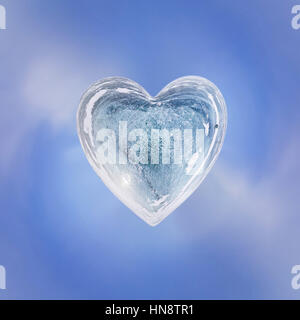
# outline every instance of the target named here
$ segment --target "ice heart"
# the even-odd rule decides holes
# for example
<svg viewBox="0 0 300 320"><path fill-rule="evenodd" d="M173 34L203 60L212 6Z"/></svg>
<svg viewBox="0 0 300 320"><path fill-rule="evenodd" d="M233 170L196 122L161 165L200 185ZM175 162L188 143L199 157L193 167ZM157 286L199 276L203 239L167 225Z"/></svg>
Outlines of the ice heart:
<svg viewBox="0 0 300 320"><path fill-rule="evenodd" d="M194 76L180 78L170 83L155 97L151 97L140 85L126 78L115 77L104 79L92 85L84 94L81 100L77 116L78 133L84 151L91 165L109 189L136 214L150 225L157 225L191 195L203 180L216 160L223 143L227 120L226 105L221 93L215 85L206 79Z"/></svg>

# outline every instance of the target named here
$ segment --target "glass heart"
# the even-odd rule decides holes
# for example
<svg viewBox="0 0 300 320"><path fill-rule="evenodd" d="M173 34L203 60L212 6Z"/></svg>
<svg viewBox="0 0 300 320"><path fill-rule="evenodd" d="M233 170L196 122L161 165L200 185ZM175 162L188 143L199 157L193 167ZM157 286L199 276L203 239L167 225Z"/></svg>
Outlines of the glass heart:
<svg viewBox="0 0 300 320"><path fill-rule="evenodd" d="M77 115L77 122L78 134L85 154L92 167L110 190L137 215L152 226L157 225L191 195L200 184L208 173L217 158L223 143L227 120L226 105L222 95L216 86L206 79L195 76L189 76L180 78L170 83L156 97L151 97L140 85L129 79L117 77L108 78L98 81L89 88L82 97Z"/></svg>

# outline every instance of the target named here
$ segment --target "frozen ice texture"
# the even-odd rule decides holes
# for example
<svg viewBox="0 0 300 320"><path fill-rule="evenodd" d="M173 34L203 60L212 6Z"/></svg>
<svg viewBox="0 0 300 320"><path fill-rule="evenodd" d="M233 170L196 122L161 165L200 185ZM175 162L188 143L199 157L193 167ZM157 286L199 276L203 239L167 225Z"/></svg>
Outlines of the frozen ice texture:
<svg viewBox="0 0 300 320"><path fill-rule="evenodd" d="M98 175L112 192L137 215L149 224L153 226L159 223L191 195L203 180L216 160L222 146L226 129L227 116L226 111L226 105L222 95L216 86L206 79L195 76L189 76L180 78L170 83L156 96L152 97L139 85L133 81L125 78L115 77L103 79L95 83L85 92L81 100L77 116L77 124L79 137L84 151L88 160ZM197 128L204 131L204 149L200 155L194 144L192 157L188 161L184 161L184 141L182 145L182 164L174 164L174 145L172 138L170 144L171 164L162 164L161 154L159 164L151 164L151 129L168 130L180 129L184 138L184 129L193 129L193 139ZM143 129L147 134L148 141L144 142L148 155L148 163L132 163L128 156L128 150L136 143L128 141L127 146L121 150L119 146L119 121L127 121L127 134L135 129ZM97 134L103 127L115 131L116 141L116 163L101 163L96 151L103 142L97 139ZM118 160L121 153L128 159L127 164L120 164ZM162 154L163 142L159 142L158 151Z"/></svg>

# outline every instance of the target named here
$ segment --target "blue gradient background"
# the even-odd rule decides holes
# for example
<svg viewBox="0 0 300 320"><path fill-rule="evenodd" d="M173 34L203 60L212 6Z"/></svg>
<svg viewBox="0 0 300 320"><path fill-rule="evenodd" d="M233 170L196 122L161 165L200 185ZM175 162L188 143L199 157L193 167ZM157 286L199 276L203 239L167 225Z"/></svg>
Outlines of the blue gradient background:
<svg viewBox="0 0 300 320"><path fill-rule="evenodd" d="M7 290L0 290L0 299L279 299L300 299L300 292L291 288L291 267L300 263L299 159L300 155L300 32L291 28L291 7L300 1L277 0L119 1L0 0L7 10L7 30L0 30L0 102L1 106L0 129L0 263L7 268ZM223 149L212 171L194 194L159 226L151 228L138 218L108 191L89 165L82 151L77 137L75 116L81 94L93 82L104 77L118 75L133 79L154 95L169 82L178 77L191 74L203 76L214 82L222 91L228 106L228 129Z"/></svg>

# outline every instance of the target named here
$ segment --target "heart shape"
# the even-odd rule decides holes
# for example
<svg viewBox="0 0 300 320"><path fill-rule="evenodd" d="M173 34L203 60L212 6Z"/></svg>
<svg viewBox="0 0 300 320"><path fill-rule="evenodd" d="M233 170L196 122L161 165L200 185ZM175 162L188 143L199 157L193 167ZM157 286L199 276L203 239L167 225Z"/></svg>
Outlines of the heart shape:
<svg viewBox="0 0 300 320"><path fill-rule="evenodd" d="M125 78L115 77L103 79L92 85L84 94L81 100L77 115L77 125L79 138L87 159L96 172L110 190L137 215L152 226L157 225L191 195L204 179L213 165L219 153L223 143L227 121L226 105L222 95L216 86L205 78L194 76L180 78L170 83L156 96L152 97L139 85L133 81Z"/></svg>

